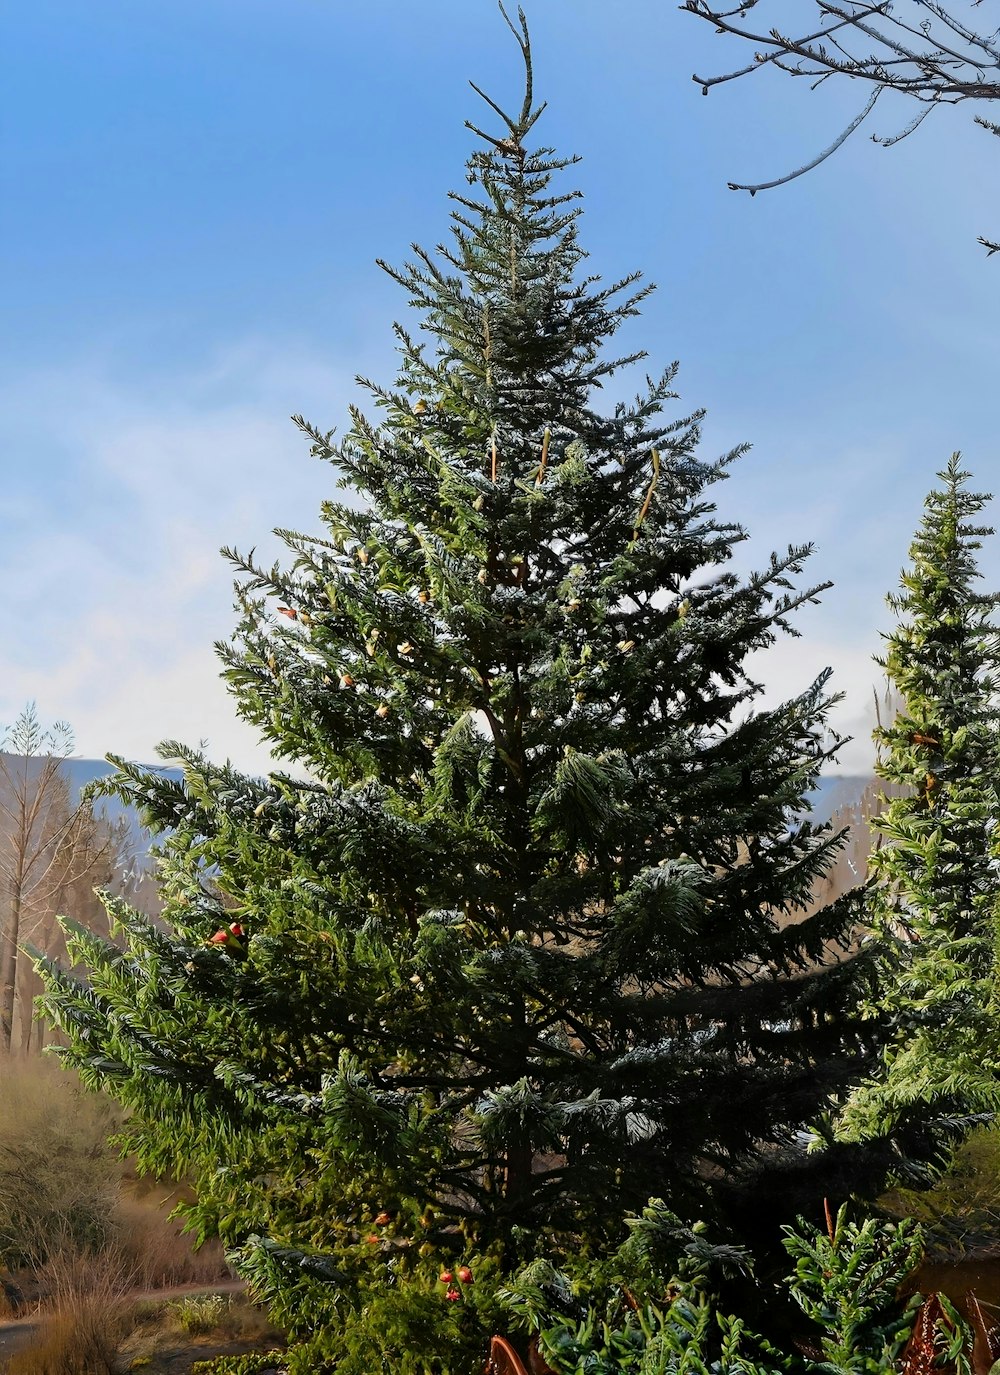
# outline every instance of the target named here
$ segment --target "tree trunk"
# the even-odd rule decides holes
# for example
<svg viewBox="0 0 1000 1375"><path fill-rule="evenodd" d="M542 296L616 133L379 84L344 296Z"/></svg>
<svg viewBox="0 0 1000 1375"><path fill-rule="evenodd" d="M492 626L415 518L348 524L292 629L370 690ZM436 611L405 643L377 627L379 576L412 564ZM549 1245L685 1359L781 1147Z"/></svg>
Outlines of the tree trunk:
<svg viewBox="0 0 1000 1375"><path fill-rule="evenodd" d="M11 898L9 915L0 955L0 1052L9 1056L11 1051L13 1030L13 1017L18 959L18 947L22 901L20 889L16 886Z"/></svg>

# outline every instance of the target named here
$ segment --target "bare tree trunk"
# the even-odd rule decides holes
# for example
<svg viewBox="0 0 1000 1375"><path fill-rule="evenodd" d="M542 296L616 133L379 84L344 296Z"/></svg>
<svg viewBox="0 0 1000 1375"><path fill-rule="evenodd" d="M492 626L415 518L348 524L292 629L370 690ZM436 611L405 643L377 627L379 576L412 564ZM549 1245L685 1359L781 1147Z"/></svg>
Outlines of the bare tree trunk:
<svg viewBox="0 0 1000 1375"><path fill-rule="evenodd" d="M15 887L11 900L2 949L0 953L0 1052L9 1056L12 1047L14 1002L17 975L18 949L22 900L20 891Z"/></svg>
<svg viewBox="0 0 1000 1375"><path fill-rule="evenodd" d="M18 963L16 986L15 1011L17 1016L19 1050L22 1055L26 1056L30 1053L33 1025L35 1021L35 999L42 991L42 984L30 962L20 959ZM41 949L43 943L37 942Z"/></svg>

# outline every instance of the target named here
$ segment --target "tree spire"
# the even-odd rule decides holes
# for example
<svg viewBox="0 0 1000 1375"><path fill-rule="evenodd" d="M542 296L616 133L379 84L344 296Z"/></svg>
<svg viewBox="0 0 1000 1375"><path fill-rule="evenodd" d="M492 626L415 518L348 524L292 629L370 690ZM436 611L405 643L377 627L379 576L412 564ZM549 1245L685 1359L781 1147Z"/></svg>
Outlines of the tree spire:
<svg viewBox="0 0 1000 1375"><path fill-rule="evenodd" d="M503 155L519 158L524 154L524 139L546 107L545 102L533 109L533 72L529 31L523 9L519 5L517 13L518 27L514 25L502 1L498 0L498 8L521 50L525 72L525 94L519 118L515 121L483 90L473 81L468 82L471 87L507 127L508 135L500 139L482 130L469 120L465 120L465 127L475 133Z"/></svg>

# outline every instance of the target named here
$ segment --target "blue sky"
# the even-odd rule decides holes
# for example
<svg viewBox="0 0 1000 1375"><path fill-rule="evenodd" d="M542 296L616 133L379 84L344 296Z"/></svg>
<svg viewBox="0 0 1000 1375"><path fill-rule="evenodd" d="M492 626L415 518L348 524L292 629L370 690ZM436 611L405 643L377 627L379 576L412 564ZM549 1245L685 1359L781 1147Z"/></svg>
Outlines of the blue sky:
<svg viewBox="0 0 1000 1375"><path fill-rule="evenodd" d="M216 551L224 543L268 549L271 526L316 529L318 503L333 492L333 473L314 462L287 417L298 411L325 427L342 427L359 372L387 381L395 368L390 327L407 305L373 260L403 261L413 240L431 247L446 234L447 190L460 187L472 140L462 121L483 115L468 78L513 107L520 103L518 54L491 1L191 0L40 0L5 9L0 47L0 244L7 325L0 339L0 643L0 724L33 697L43 718L69 720L81 754L150 757L156 740L178 737L255 768L267 763L219 684L211 644L232 630L231 576ZM873 651L926 492L952 449L961 448L980 488L997 488L995 345L1000 259L987 262L975 236L1000 233L1000 147L961 111L946 111L892 151L874 147L862 130L814 174L753 199L727 191L726 182L777 176L825 147L859 105L862 93L828 86L815 96L770 72L701 95L690 74L736 66L746 55L664 0L534 0L529 9L544 142L584 157L574 176L586 195L581 237L596 270L609 278L638 267L659 287L623 343L648 349L653 370L678 357L683 407L707 407L706 453L749 440L754 450L718 492L721 512L749 526L751 563L794 540L817 543L811 576L837 585L799 618L803 638L782 644L758 664L770 694L788 694L828 663L847 699L837 721L859 737L843 756L847 769L865 768ZM908 116L885 105L870 127L886 134ZM1000 587L1000 554L991 545L981 560L991 585Z"/></svg>

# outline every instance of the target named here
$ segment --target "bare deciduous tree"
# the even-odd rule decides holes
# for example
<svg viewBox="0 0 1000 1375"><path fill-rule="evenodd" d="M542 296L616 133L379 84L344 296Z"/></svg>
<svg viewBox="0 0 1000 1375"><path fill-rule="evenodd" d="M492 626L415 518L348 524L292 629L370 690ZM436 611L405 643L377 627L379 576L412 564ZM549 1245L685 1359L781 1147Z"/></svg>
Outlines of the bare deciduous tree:
<svg viewBox="0 0 1000 1375"><path fill-rule="evenodd" d="M739 37L753 48L751 62L714 76L693 76L706 95L713 86L745 77L770 65L814 88L831 78L847 79L867 89L857 115L826 148L802 166L772 180L755 184L730 183L731 189L754 193L787 183L823 162L865 121L883 92L894 91L912 99L918 107L915 115L901 128L873 138L884 146L891 146L914 132L930 113L941 106L1000 100L1000 29L990 29L981 22L988 9L980 0L966 0L967 19L959 16L959 0L952 0L950 8L936 0L812 0L809 25L791 32L768 24L778 12L771 0L745 0L734 7L720 6L716 0L686 0L681 8L711 23L719 33ZM998 125L977 114L976 122L993 134L1000 134ZM1000 244L980 239L992 253Z"/></svg>
<svg viewBox="0 0 1000 1375"><path fill-rule="evenodd" d="M43 730L33 703L25 708L0 742L0 978L0 1055L14 1049L16 1011L21 1050L30 1049L34 995L34 972L22 949L27 939L44 949L57 927L53 919L57 906L98 882L107 881L124 858L125 830L96 816L89 801L75 802L64 766L73 748L72 732L63 722Z"/></svg>

